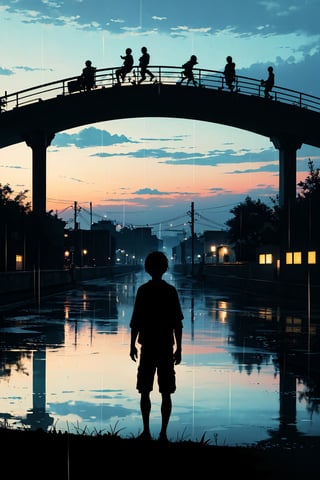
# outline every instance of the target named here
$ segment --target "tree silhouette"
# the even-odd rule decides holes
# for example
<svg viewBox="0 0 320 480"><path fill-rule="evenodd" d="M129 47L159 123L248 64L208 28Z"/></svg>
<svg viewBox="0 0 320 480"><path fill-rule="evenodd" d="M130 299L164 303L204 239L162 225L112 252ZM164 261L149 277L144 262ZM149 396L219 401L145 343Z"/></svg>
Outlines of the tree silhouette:
<svg viewBox="0 0 320 480"><path fill-rule="evenodd" d="M316 195L320 196L320 169L314 167L314 162L309 157L308 164L309 174L304 181L300 181L297 185L301 188L301 193L298 194L298 200L306 199L311 195Z"/></svg>
<svg viewBox="0 0 320 480"><path fill-rule="evenodd" d="M12 214L14 211L17 214L25 214L31 212L31 206L30 202L24 203L27 196L28 190L25 190L20 192L12 198L11 198L14 192L8 183L4 185L0 184L0 202L1 218L6 212Z"/></svg>
<svg viewBox="0 0 320 480"><path fill-rule="evenodd" d="M305 179L297 184L301 190L297 197L294 219L294 226L296 241L300 246L304 245L306 248L315 247L319 241L320 233L318 225L319 223L318 216L319 218L320 192L320 169L314 167L314 162L309 157L308 164L309 173Z"/></svg>
<svg viewBox="0 0 320 480"><path fill-rule="evenodd" d="M234 244L237 261L252 261L256 260L256 250L258 246L269 244L278 244L279 240L279 208L277 204L277 199L273 199L273 208L269 207L258 199L255 201L248 195L245 200L230 211L234 216L225 223L229 228L228 235L229 241Z"/></svg>
<svg viewBox="0 0 320 480"><path fill-rule="evenodd" d="M22 191L15 195L13 190L8 183L4 185L0 184L0 271L15 271L17 267L17 256L23 257L23 270L29 270L36 267L47 268L59 268L63 267L63 246L64 238L63 234L64 230L65 222L48 213L43 215L37 215L32 211L30 202L25 202L27 196L28 190Z"/></svg>

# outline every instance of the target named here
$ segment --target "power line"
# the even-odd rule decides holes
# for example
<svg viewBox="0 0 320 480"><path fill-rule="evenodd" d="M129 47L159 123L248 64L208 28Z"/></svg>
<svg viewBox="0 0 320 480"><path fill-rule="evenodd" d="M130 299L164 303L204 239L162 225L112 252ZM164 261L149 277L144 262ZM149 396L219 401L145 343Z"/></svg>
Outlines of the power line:
<svg viewBox="0 0 320 480"><path fill-rule="evenodd" d="M146 224L130 224L131 227L138 228L142 228L149 227L154 228L161 227L168 224L168 228L165 228L165 231L173 231L181 227L187 228L188 224L190 227L190 212L186 212L185 214L174 217L157 222ZM193 228L196 223L199 227L201 225L205 227L213 227L222 229L226 226L202 215L199 211L215 209L216 208L221 208L222 206L218 207L210 207L197 211L193 210ZM106 220L106 215L102 215L93 211L89 211L86 207L81 206L77 203L77 215L82 221L87 223L88 226L91 226L92 217L96 220ZM57 213L61 214L74 207L70 205ZM107 219L115 224L117 223L116 219L113 220ZM70 223L71 219L67 222ZM85 216L89 216L89 218Z"/></svg>

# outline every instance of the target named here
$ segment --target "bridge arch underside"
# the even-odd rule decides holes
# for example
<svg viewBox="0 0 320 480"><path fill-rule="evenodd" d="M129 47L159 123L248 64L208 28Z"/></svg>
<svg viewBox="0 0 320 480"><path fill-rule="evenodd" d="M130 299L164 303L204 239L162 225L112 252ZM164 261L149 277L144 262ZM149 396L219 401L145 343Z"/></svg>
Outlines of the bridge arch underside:
<svg viewBox="0 0 320 480"><path fill-rule="evenodd" d="M152 84L146 85L105 88L65 95L17 108L0 115L0 148L25 141L33 150L33 192L32 205L35 212L41 214L46 212L46 150L56 133L80 126L104 121L133 118L152 117L182 118L210 122L237 128L268 137L279 152L279 194L280 204L287 213L283 231L287 232L291 224L290 211L296 196L296 152L304 143L316 147L320 147L320 113L295 106L268 100L260 97L209 89L172 85Z"/></svg>

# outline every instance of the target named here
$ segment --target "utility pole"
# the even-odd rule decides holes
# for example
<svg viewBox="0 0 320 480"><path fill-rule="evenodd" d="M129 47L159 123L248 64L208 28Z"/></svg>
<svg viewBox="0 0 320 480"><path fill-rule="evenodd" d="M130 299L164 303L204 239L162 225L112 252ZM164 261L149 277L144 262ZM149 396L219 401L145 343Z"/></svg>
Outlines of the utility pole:
<svg viewBox="0 0 320 480"><path fill-rule="evenodd" d="M191 272L192 278L194 275L194 202L192 202L191 205L191 211L187 212L189 213L187 214L191 216L190 226L191 224Z"/></svg>
<svg viewBox="0 0 320 480"><path fill-rule="evenodd" d="M77 205L77 201L74 201L74 230L77 230L78 229L77 218L77 212L78 208Z"/></svg>

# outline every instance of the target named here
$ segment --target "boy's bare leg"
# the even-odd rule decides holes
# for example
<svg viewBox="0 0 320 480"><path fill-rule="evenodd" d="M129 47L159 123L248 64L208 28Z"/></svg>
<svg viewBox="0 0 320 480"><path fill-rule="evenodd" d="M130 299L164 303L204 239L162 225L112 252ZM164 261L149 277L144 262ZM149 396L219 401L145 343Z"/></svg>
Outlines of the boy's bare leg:
<svg viewBox="0 0 320 480"><path fill-rule="evenodd" d="M161 432L160 430L159 440L166 441L167 441L167 428L170 418L172 409L172 405L171 394L169 393L170 394L163 393L162 396L161 411L162 421Z"/></svg>
<svg viewBox="0 0 320 480"><path fill-rule="evenodd" d="M140 403L140 407L142 416L143 424L143 431L140 437L146 439L151 439L151 436L149 423L151 408L150 392L146 392L145 393L141 393Z"/></svg>

